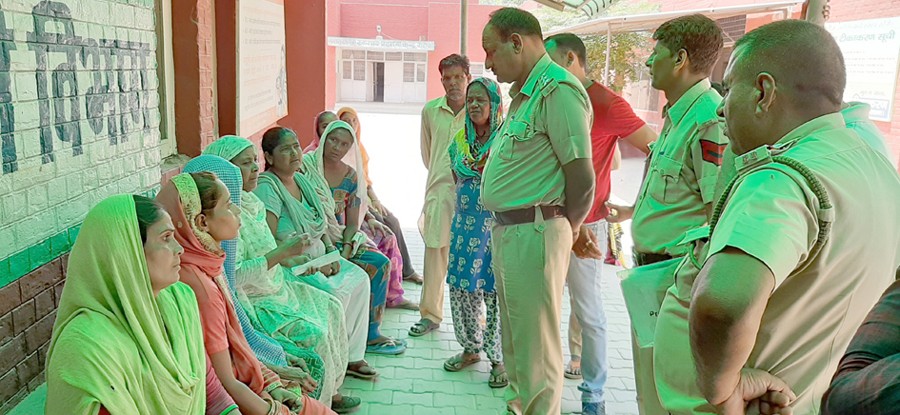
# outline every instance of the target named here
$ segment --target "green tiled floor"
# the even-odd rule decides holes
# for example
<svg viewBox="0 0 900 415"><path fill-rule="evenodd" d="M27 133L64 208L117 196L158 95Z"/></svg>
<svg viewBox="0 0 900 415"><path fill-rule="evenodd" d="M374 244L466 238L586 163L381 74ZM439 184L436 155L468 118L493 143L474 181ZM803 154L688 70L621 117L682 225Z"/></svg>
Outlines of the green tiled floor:
<svg viewBox="0 0 900 415"><path fill-rule="evenodd" d="M410 347L406 353L398 357L376 356L366 358L381 374L376 382L347 378L343 388L344 393L362 398L363 404L358 414L375 415L409 414L418 415L440 414L455 415L505 414L504 389L494 390L487 386L490 365L485 360L461 372L453 373L443 371L443 361L461 350L455 340L449 307L449 299L445 297L445 322L439 330L419 338L409 338L407 329L420 318L417 312L402 310L387 310L382 328L387 335L407 339ZM608 415L637 414L628 318L615 275L616 267L604 266L603 271L605 308L608 320L610 373L606 393ZM563 414L578 413L580 409L580 393L577 389L578 381L566 380L563 398ZM414 265L418 271L422 269L424 248L417 231L411 229L405 233ZM565 336L570 309L567 295L563 302L563 324L560 332L568 354ZM404 282L407 298L416 301L420 294L420 286Z"/></svg>

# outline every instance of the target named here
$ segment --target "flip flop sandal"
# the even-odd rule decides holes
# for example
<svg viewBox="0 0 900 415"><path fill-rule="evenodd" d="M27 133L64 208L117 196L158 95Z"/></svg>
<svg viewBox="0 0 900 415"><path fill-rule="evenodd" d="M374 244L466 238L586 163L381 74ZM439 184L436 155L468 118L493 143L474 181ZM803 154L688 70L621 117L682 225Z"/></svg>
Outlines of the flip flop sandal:
<svg viewBox="0 0 900 415"><path fill-rule="evenodd" d="M416 311L419 311L419 305L408 300L403 300L403 301L394 305L390 305L386 308L401 309Z"/></svg>
<svg viewBox="0 0 900 415"><path fill-rule="evenodd" d="M361 404L361 399L344 395L339 403L332 402L331 408L335 413L340 414L344 414L351 413L357 410Z"/></svg>
<svg viewBox="0 0 900 415"><path fill-rule="evenodd" d="M415 337L419 337L429 333L439 328L440 326L439 324L431 322L430 320L423 318L418 322L413 325L408 331L409 335Z"/></svg>
<svg viewBox="0 0 900 415"><path fill-rule="evenodd" d="M504 367L501 371L496 371L496 367L492 367L489 379L489 387L494 388L502 388L508 386L509 382L508 379L508 375Z"/></svg>
<svg viewBox="0 0 900 415"><path fill-rule="evenodd" d="M376 378L379 374L366 362L362 360L362 364L356 365L355 364L356 368L352 368L349 364L346 373L346 374L355 378L365 380L371 380ZM369 368L372 373L367 373L360 370L364 368Z"/></svg>
<svg viewBox="0 0 900 415"><path fill-rule="evenodd" d="M386 355L398 355L404 353L407 347L406 343L392 339L388 339L380 343L366 346L366 353Z"/></svg>
<svg viewBox="0 0 900 415"><path fill-rule="evenodd" d="M460 353L446 360L443 366L445 371L452 372L457 372L465 368L481 361L480 355L473 359L465 360L463 358L464 353Z"/></svg>
<svg viewBox="0 0 900 415"><path fill-rule="evenodd" d="M423 278L417 273L413 273L412 275L406 276L403 277L403 281L411 282L418 285L422 285L423 283Z"/></svg>
<svg viewBox="0 0 900 415"><path fill-rule="evenodd" d="M582 379L582 373L580 367L576 369L572 365L572 360L566 367L564 373L564 377L568 379Z"/></svg>

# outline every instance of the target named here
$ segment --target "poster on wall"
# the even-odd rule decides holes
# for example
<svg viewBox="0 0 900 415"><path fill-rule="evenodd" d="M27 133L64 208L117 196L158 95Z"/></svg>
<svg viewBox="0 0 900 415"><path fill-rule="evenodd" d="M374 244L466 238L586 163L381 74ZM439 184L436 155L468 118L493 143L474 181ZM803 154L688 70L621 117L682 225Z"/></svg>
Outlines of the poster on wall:
<svg viewBox="0 0 900 415"><path fill-rule="evenodd" d="M239 0L237 20L238 51L237 62L237 129L239 135L247 137L262 130L287 114L287 89L285 49L285 27L284 0Z"/></svg>
<svg viewBox="0 0 900 415"><path fill-rule="evenodd" d="M892 117L896 83L898 75L898 57L900 57L900 16L890 18L874 19L844 22L826 23L825 27L835 38L843 54L847 71L847 83L843 100L865 102L871 106L870 119L878 121L890 121Z"/></svg>

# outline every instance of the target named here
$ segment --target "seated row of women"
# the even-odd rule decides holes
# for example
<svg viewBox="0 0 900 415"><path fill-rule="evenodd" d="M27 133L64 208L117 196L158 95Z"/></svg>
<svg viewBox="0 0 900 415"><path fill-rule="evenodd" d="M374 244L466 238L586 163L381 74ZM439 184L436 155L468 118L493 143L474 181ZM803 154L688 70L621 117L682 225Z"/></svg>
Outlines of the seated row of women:
<svg viewBox="0 0 900 415"><path fill-rule="evenodd" d="M378 374L363 358L366 353L401 354L407 343L381 334L380 328L394 265L378 246L398 246L392 232L369 213L367 188L353 126L337 120L324 129L319 147L304 156L293 131L278 127L266 132L262 143L267 170L260 175L255 145L243 138L228 135L214 142L162 188L155 201L141 196L119 195L102 201L88 213L72 251L47 361L47 413L260 414L325 414L350 412L360 405L359 399L341 395L338 391L346 375L373 380Z"/></svg>

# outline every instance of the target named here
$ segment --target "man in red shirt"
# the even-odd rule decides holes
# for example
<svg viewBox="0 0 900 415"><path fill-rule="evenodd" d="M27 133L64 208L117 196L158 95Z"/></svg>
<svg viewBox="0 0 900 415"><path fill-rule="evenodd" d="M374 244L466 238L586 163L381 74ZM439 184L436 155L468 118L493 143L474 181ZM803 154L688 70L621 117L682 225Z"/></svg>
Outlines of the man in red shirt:
<svg viewBox="0 0 900 415"><path fill-rule="evenodd" d="M574 34L562 33L545 38L546 50L553 61L565 68L580 80L588 93L593 109L593 126L591 131L592 161L596 176L595 199L574 246L567 277L575 322L570 319L570 349L579 343L578 334L571 331L573 326L582 328L583 348L581 357L574 353L566 371L568 376L576 375L579 362L584 382L578 387L582 392L582 413L588 415L606 414L603 393L608 373L606 322L601 295L601 269L608 238L606 217L609 213L605 203L609 198L611 187L610 177L617 143L621 138L646 154L650 152L648 145L658 137L633 111L629 104L622 98L603 85L586 77L586 49L582 40Z"/></svg>

